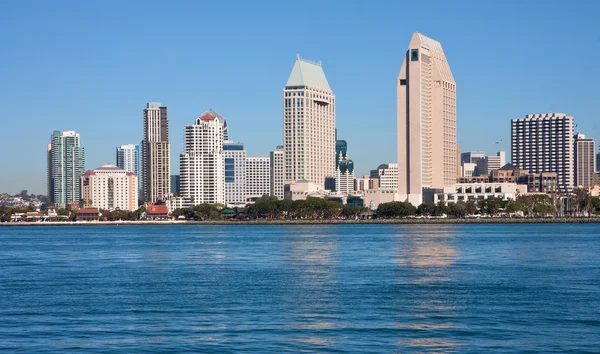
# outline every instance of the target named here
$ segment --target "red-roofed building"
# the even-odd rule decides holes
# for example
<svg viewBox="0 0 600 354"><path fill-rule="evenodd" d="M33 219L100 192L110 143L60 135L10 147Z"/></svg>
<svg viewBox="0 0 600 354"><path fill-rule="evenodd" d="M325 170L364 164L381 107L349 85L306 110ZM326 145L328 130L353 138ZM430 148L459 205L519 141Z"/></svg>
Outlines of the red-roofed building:
<svg viewBox="0 0 600 354"><path fill-rule="evenodd" d="M77 221L98 221L101 215L99 209L97 208L82 208L78 210L76 215Z"/></svg>
<svg viewBox="0 0 600 354"><path fill-rule="evenodd" d="M146 211L147 217L148 219L157 220L161 220L168 219L169 217L169 210L167 205L165 204L155 205L151 203L147 203L146 206Z"/></svg>

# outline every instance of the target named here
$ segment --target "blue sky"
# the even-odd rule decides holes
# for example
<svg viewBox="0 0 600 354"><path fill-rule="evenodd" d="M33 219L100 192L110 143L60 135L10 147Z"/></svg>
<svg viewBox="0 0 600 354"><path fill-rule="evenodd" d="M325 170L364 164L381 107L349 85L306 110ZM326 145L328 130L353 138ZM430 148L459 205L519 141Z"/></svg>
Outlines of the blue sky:
<svg viewBox="0 0 600 354"><path fill-rule="evenodd" d="M17 192L22 189L45 194L46 172L46 146L53 130L75 130L81 133L82 144L86 149L86 168L91 169L106 163L115 163L115 146L139 142L142 137L142 111L147 101L158 101L169 107L173 172L178 171L178 154L183 150L183 128L209 107L227 117L231 139L244 142L249 155L265 155L282 141L281 93L298 53L310 60L320 60L336 97L338 137L348 141L350 157L355 161L356 175L366 174L381 163L396 161L396 121L395 80L412 33L418 31L441 42L457 83L458 141L463 151L483 150L492 155L499 147L494 143L503 137L506 150L510 140L510 120L531 113L562 112L573 115L581 133L600 139L599 112L600 46L599 1L443 1L435 2L373 1L109 1L7 1L2 4L3 19L0 23L0 101L2 108L0 136L0 192Z"/></svg>

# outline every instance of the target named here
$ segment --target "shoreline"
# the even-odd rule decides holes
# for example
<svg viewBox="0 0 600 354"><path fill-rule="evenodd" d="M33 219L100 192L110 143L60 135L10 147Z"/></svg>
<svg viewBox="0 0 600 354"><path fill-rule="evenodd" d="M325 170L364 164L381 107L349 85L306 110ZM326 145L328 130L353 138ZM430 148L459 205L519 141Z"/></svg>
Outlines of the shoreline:
<svg viewBox="0 0 600 354"><path fill-rule="evenodd" d="M423 225L432 224L436 225L445 224L595 224L600 223L600 217L564 217L562 218L501 218L445 219L382 219L360 220L225 220L191 221L172 220L160 221L156 220L148 221L99 221L65 222L10 222L0 223L0 227L41 226L130 226L150 225L154 226L161 225L217 225L221 226L250 225L344 225L349 224L364 225L387 224Z"/></svg>

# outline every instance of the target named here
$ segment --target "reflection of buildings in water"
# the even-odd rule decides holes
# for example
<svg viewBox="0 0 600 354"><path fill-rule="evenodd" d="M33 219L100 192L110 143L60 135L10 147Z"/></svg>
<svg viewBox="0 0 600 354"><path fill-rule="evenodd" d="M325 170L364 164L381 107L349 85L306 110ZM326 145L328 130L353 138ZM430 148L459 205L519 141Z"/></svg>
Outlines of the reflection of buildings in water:
<svg viewBox="0 0 600 354"><path fill-rule="evenodd" d="M289 276L287 280L291 285L286 288L293 290L286 295L286 302L291 308L286 312L291 315L287 325L290 329L306 331L310 331L334 328L334 324L338 319L336 308L338 307L338 280L336 276L337 261L335 257L339 241L319 228L299 228L302 232L287 234L281 243L283 248L285 267L289 268ZM292 338L293 341L317 345L328 345L333 344L333 340L324 333L323 337L313 335L307 338Z"/></svg>
<svg viewBox="0 0 600 354"><path fill-rule="evenodd" d="M402 233L398 235L395 244L396 261L399 266L400 279L404 284L415 284L415 288L407 288L406 305L397 316L408 319L405 323L400 322L394 323L395 327L405 329L418 330L411 338L398 342L397 345L403 347L418 348L425 351L438 350L445 352L460 350L460 343L444 332L460 329L453 321L459 311L450 291L451 282L454 278L452 271L452 266L458 259L460 255L454 245L455 237L455 226L439 225L415 225L402 228Z"/></svg>

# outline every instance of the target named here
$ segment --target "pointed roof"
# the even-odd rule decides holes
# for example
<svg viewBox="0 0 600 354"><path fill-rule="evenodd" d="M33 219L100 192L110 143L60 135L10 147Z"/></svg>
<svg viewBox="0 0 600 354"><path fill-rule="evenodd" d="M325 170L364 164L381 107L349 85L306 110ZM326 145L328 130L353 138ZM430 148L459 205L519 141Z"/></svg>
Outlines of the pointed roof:
<svg viewBox="0 0 600 354"><path fill-rule="evenodd" d="M325 91L332 92L320 63L316 63L303 59L298 56L291 73L286 84L287 87L305 86Z"/></svg>
<svg viewBox="0 0 600 354"><path fill-rule="evenodd" d="M223 127L224 135L224 139L228 141L228 128L226 119L217 112L211 109L208 109L208 110L201 114L197 119L197 125L200 120L205 121L207 121L217 119L219 122Z"/></svg>
<svg viewBox="0 0 600 354"><path fill-rule="evenodd" d="M498 170L513 170L517 169L513 164L509 163L506 164Z"/></svg>

